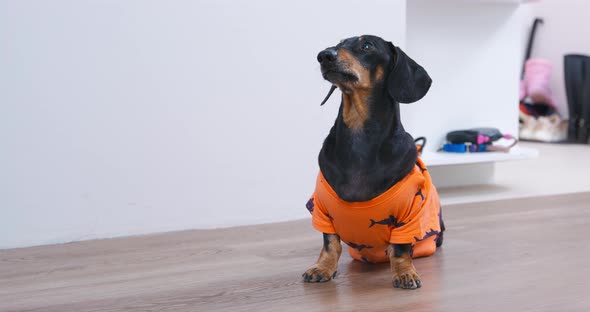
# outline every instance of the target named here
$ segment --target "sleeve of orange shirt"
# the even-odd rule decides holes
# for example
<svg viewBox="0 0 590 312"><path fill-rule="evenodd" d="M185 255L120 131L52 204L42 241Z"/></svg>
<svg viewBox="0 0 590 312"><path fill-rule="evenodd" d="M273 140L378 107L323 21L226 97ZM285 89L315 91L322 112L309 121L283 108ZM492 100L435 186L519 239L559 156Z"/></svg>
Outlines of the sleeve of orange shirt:
<svg viewBox="0 0 590 312"><path fill-rule="evenodd" d="M314 194L308 202L306 206L312 216L312 224L315 229L323 233L330 234L336 234L336 231L334 227L331 219L327 211L323 208L321 204L316 198Z"/></svg>
<svg viewBox="0 0 590 312"><path fill-rule="evenodd" d="M423 237L424 233L422 221L423 205L423 199L419 196L415 196L410 205L407 206L406 211L400 214L398 221L404 223L404 225L396 228L391 233L389 242L393 244L400 244L415 243L417 238Z"/></svg>

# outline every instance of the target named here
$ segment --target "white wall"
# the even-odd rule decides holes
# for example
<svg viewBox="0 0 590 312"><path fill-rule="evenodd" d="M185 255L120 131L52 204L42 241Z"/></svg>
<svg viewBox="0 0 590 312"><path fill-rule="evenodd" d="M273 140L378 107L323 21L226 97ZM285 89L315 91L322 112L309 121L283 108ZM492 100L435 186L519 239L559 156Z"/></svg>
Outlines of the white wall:
<svg viewBox="0 0 590 312"><path fill-rule="evenodd" d="M563 55L573 53L590 55L590 2L587 0L544 0L534 3L528 4L530 13L526 26L528 32L535 17L541 17L546 22L538 27L533 49L532 57L544 58L550 60L554 65L554 69L551 81L551 87L555 97L559 112L566 118L568 118L567 100L565 89L563 62Z"/></svg>
<svg viewBox="0 0 590 312"><path fill-rule="evenodd" d="M285 220L307 216L304 204L313 190L317 167L316 157L322 142L336 115L339 95L335 95L325 107L318 106L330 86L321 79L316 53L345 37L372 32L402 45L405 41L405 0L371 0L373 8L368 15L359 9L359 2L350 0L310 1L231 0L135 1L107 0L96 1L62 0L46 1L0 0L0 248L64 242L85 239L193 228L205 228Z"/></svg>

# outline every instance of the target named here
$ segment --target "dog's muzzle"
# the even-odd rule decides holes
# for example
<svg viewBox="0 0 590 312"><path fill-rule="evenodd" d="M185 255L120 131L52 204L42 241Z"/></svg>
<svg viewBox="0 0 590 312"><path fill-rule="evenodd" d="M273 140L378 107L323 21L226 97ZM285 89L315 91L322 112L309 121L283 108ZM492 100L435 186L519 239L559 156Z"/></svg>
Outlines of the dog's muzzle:
<svg viewBox="0 0 590 312"><path fill-rule="evenodd" d="M324 100L322 101L321 105L325 104L334 91L337 87L337 85L341 87L346 84L356 82L359 78L353 73L346 69L344 64L338 60L338 48L332 47L322 51L318 54L317 59L321 66L322 77L333 84Z"/></svg>
<svg viewBox="0 0 590 312"><path fill-rule="evenodd" d="M333 48L328 48L320 52L317 57L318 62L323 66L328 64L333 63L337 60L338 52L336 48L332 47Z"/></svg>

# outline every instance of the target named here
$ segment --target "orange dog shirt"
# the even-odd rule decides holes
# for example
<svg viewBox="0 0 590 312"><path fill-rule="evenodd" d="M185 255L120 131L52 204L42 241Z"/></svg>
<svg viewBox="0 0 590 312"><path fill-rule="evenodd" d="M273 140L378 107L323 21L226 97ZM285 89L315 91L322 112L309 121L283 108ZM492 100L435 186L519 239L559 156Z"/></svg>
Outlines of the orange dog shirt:
<svg viewBox="0 0 590 312"><path fill-rule="evenodd" d="M440 203L438 195L426 168L419 158L415 167L407 176L382 194L368 201L360 202L347 202L339 198L336 193L325 179L320 171L317 179L315 192L307 204L307 208L312 215L312 224L318 231L329 234L338 234L343 242L349 246L349 253L356 260L367 262L388 262L389 258L386 253L386 248L391 244L413 243L413 258L432 255L436 250L436 240L440 232Z"/></svg>

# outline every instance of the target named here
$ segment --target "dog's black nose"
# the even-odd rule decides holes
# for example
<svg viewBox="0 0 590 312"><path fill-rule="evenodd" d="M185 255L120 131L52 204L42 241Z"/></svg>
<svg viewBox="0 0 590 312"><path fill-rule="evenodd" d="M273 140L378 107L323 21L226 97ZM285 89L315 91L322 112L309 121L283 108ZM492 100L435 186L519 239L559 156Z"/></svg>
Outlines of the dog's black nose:
<svg viewBox="0 0 590 312"><path fill-rule="evenodd" d="M317 57L318 61L320 64L329 63L335 61L337 56L337 50L334 48L329 48L320 52Z"/></svg>

